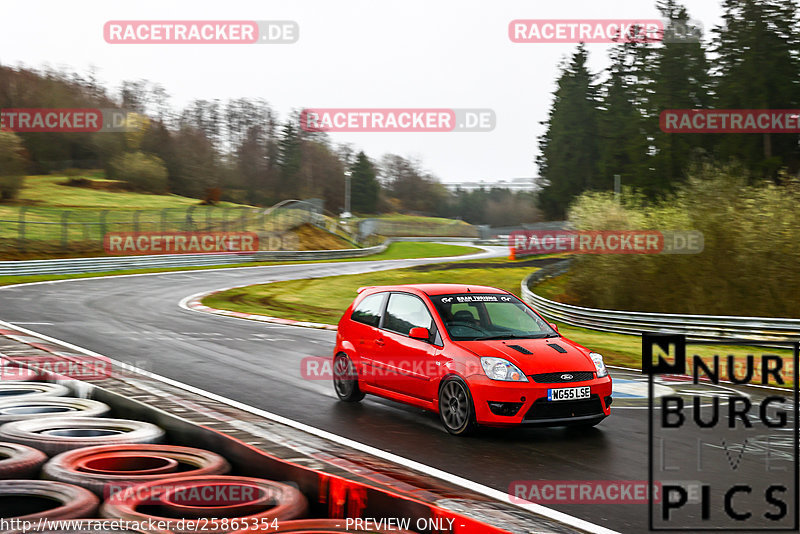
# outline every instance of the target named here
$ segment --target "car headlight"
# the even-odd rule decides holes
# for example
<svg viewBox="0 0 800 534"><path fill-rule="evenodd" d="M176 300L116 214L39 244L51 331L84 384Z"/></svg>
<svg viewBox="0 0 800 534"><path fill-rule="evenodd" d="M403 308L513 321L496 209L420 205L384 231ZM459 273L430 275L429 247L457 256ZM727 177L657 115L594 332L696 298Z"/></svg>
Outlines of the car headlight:
<svg viewBox="0 0 800 534"><path fill-rule="evenodd" d="M589 355L593 362L597 371L597 377L600 378L604 377L608 375L608 371L604 363L602 355L598 353L591 351Z"/></svg>
<svg viewBox="0 0 800 534"><path fill-rule="evenodd" d="M481 357L481 364L486 375L492 380L507 381L528 382L526 376L513 364L505 359L492 357Z"/></svg>

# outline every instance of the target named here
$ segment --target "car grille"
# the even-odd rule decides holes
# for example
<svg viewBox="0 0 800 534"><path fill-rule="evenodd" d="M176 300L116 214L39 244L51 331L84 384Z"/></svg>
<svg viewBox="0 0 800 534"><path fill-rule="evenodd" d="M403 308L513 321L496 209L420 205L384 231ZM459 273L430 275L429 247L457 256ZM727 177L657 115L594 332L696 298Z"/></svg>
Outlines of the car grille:
<svg viewBox="0 0 800 534"><path fill-rule="evenodd" d="M555 383L574 382L592 380L594 377L594 373L589 371L576 371L572 372L559 372L543 373L531 375L531 378L538 383ZM572 375L572 378L561 378L565 375Z"/></svg>
<svg viewBox="0 0 800 534"><path fill-rule="evenodd" d="M544 398L535 401L524 417L524 420L568 419L574 417L600 415L604 414L599 396L593 393L589 399L585 399L565 401L548 401Z"/></svg>

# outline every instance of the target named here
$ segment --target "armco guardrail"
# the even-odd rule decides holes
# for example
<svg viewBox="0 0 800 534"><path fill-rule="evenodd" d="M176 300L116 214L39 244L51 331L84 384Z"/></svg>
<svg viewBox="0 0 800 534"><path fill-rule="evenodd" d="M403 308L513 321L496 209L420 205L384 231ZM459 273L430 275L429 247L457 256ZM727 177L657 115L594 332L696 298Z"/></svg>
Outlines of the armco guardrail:
<svg viewBox="0 0 800 534"><path fill-rule="evenodd" d="M530 288L543 280L565 273L569 269L570 260L565 260L545 267L533 273L524 279L521 285L522 299L547 318L567 324L596 330L626 334L640 334L645 331L660 331L686 334L689 339L707 341L732 341L738 339L765 341L795 341L800 339L800 319L754 317L666 314L635 312L597 309L575 306L552 301L535 294Z"/></svg>
<svg viewBox="0 0 800 534"><path fill-rule="evenodd" d="M52 274L69 274L157 268L172 268L194 266L228 265L255 262L272 261L294 261L335 259L361 257L381 252L388 246L389 240L377 246L357 249L302 251L265 251L234 253L218 253L107 257L14 261L0 261L0 276L18 276Z"/></svg>

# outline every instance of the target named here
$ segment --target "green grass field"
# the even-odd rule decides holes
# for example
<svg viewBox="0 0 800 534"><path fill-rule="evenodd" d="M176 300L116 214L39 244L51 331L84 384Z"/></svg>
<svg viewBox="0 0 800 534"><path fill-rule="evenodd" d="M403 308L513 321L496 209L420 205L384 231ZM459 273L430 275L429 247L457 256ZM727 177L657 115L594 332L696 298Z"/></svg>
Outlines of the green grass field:
<svg viewBox="0 0 800 534"><path fill-rule="evenodd" d="M159 210L169 208L186 208L199 203L198 199L169 194L163 195L140 193L124 191L108 191L97 189L64 185L68 180L67 176L51 175L26 177L17 201L19 205L0 205L0 219L19 212L23 205L32 208L61 208L99 210L103 209L124 210ZM109 181L88 174L84 177L100 183ZM219 207L237 207L237 204L221 202Z"/></svg>
<svg viewBox="0 0 800 534"><path fill-rule="evenodd" d="M51 175L26 177L18 199L0 205L0 258L5 259L28 259L57 256L90 256L102 253L102 237L109 232L224 231L252 231L264 233L283 232L309 220L307 210L289 207L268 213L262 209L222 201L214 206L202 206L198 199L168 194L164 195L130 192L120 188L120 183L104 179L102 171L86 171L82 176ZM378 231L386 230L386 235L444 236L474 234L475 229L462 221L437 218L393 214L388 217L389 226L379 226ZM71 178L81 178L84 182L82 188L67 184ZM329 227L334 231L339 227L327 218Z"/></svg>
<svg viewBox="0 0 800 534"><path fill-rule="evenodd" d="M343 311L355 297L357 288L361 286L418 283L450 283L454 282L499 287L519 295L520 281L534 269L527 266L517 266L512 262L496 263L498 268L486 268L482 266L489 260L476 260L455 264L445 264L351 275L345 275L307 280L298 280L259 285L235 289L209 296L204 302L208 306L250 313L257 313L270 316L333 324L337 323Z"/></svg>
<svg viewBox="0 0 800 534"><path fill-rule="evenodd" d="M162 195L103 189L103 185L115 182L97 177L98 172L88 171L83 177L91 182L94 187L79 187L67 185L69 177L56 175L26 177L18 198L14 201L0 205L0 240L4 249L13 257L15 248L22 238L26 249L41 250L62 248L65 241L69 244L63 252L73 251L78 255L84 255L90 243L100 243L104 231L170 231L181 230L188 225L221 227L224 223L236 230L241 230L243 213L251 219L250 226L264 222L250 211L241 209L250 207L224 202L214 206L200 206L200 200L170 194Z"/></svg>

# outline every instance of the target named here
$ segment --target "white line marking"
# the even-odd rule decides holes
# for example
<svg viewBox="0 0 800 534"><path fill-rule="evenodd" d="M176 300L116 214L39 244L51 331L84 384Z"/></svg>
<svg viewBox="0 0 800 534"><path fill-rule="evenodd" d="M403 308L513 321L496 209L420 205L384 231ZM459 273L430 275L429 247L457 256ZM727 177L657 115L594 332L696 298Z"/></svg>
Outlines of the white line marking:
<svg viewBox="0 0 800 534"><path fill-rule="evenodd" d="M735 384L738 385L755 388L768 389L778 391L792 391L791 387L782 388L773 386L753 384ZM638 373L642 373L641 369L632 368L620 366L610 365L606 366L612 369L617 369L630 371L634 371ZM728 380L724 380L720 379L719 382L721 383L732 384L734 383Z"/></svg>
<svg viewBox="0 0 800 534"><path fill-rule="evenodd" d="M461 477L359 442L277 415L165 377L123 363L70 343L23 328L0 320L0 324L60 345L93 357L104 357L109 359L113 365L124 365L126 369L184 390L271 420L333 442L377 457L462 487L496 500L565 524L592 534L620 534L620 533L544 506L532 502L518 503L508 494Z"/></svg>

